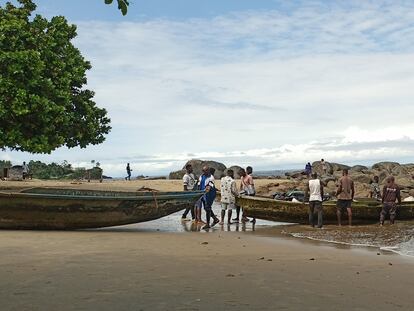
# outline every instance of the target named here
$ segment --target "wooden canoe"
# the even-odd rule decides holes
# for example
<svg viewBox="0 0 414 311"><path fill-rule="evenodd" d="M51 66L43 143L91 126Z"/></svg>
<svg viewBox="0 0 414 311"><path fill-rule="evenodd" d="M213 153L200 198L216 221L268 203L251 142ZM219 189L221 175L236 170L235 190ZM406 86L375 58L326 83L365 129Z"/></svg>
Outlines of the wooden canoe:
<svg viewBox="0 0 414 311"><path fill-rule="evenodd" d="M123 225L153 220L174 213L194 204L201 196L202 192L124 192L44 188L34 188L18 192L0 192L0 229L49 229L60 230L94 228Z"/></svg>
<svg viewBox="0 0 414 311"><path fill-rule="evenodd" d="M237 204L242 207L246 216L273 221L294 223L305 224L309 224L309 207L307 203L298 203L287 201L282 201L269 198L257 197L251 197L243 196L237 199ZM368 199L357 199L352 204L353 222L368 223L379 222L379 217L382 206L380 202ZM336 201L323 202L323 220L325 224L330 223L337 223L336 208ZM397 211L397 220L401 219L405 220L414 219L414 202L403 202ZM346 214L342 217L346 218Z"/></svg>

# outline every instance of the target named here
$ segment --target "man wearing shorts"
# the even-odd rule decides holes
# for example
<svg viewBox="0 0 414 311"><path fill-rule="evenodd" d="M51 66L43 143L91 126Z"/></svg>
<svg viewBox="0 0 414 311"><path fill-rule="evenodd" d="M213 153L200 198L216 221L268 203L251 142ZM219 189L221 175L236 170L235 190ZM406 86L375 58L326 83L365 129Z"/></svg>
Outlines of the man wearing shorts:
<svg viewBox="0 0 414 311"><path fill-rule="evenodd" d="M234 174L233 170L228 169L227 172L227 176L221 178L221 205L222 209L221 214L221 220L220 224L223 225L226 212L228 209L228 224L232 224L231 220L232 212L235 208L236 197L238 194L235 180L234 179Z"/></svg>
<svg viewBox="0 0 414 311"><path fill-rule="evenodd" d="M382 210L380 214L380 225L383 226L386 215L389 214L390 216L390 224L394 224L397 208L396 201L398 201L398 204L401 204L401 199L400 190L399 186L395 182L395 177L391 176L387 178L386 184L383 188L383 192L382 199L383 206Z"/></svg>
<svg viewBox="0 0 414 311"><path fill-rule="evenodd" d="M338 225L341 226L341 217L346 209L348 216L349 226L352 226L352 209L351 207L355 192L354 183L348 175L348 169L343 169L343 175L339 181L338 188L336 193L337 197L337 213Z"/></svg>

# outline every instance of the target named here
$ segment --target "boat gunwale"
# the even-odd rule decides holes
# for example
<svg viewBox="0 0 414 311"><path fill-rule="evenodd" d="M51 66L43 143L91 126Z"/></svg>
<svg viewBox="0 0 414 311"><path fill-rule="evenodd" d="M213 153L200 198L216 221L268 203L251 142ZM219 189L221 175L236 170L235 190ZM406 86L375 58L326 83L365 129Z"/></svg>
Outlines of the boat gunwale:
<svg viewBox="0 0 414 311"><path fill-rule="evenodd" d="M77 200L81 200L118 201L148 201L156 199L157 200L185 199L192 199L196 197L201 197L203 192L198 191L196 192L186 192L180 193L174 192L174 194L165 194L157 195L157 192L151 192L147 195L133 196L104 196L82 195L53 194L32 193L12 192L8 193L4 192L0 192L0 198L25 198L48 199Z"/></svg>

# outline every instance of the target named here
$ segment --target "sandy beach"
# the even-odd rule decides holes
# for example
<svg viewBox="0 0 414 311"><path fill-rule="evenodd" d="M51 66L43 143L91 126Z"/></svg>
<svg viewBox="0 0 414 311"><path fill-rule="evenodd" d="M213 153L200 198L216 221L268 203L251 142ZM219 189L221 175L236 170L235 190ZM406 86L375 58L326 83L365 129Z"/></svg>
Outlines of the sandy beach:
<svg viewBox="0 0 414 311"><path fill-rule="evenodd" d="M0 296L3 310L345 310L413 310L412 289L414 285L414 262L410 259L388 253L381 254L362 248L339 248L321 243L306 242L280 236L266 237L253 233L223 232L218 229L208 233L173 233L140 231L140 225L135 225L136 230L130 231L111 229L71 232L2 231L0 266Z"/></svg>
<svg viewBox="0 0 414 311"><path fill-rule="evenodd" d="M412 310L414 303L411 293L414 286L414 262L412 258L362 247L340 246L319 242L298 239L281 234L282 227L257 226L256 231L251 231L250 225L236 233L235 224L228 228L218 226L209 232L179 232L169 225L170 231L156 231L162 228L164 220L121 227L80 231L2 231L0 245L0 295L3 310L345 310ZM8 190L39 186L52 186L133 191L143 186L160 190L180 190L181 182L164 180L148 181L114 181L73 184L69 182L33 181L23 182L1 182L1 189ZM179 218L171 218L173 222L179 223Z"/></svg>

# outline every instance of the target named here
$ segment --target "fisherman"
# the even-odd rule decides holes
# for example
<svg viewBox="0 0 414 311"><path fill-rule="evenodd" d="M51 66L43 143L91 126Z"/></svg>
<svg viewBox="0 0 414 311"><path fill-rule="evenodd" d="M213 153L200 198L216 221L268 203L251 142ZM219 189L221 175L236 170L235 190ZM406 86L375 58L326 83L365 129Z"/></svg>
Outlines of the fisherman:
<svg viewBox="0 0 414 311"><path fill-rule="evenodd" d="M327 174L327 164L324 159L321 159L321 162L322 174L325 175Z"/></svg>
<svg viewBox="0 0 414 311"><path fill-rule="evenodd" d="M22 167L22 177L23 179L27 179L29 176L29 168L25 161L24 160Z"/></svg>
<svg viewBox="0 0 414 311"><path fill-rule="evenodd" d="M129 180L130 182L131 178L131 174L132 168L131 170L130 165L128 162L126 167L127 177L126 175L125 180Z"/></svg>
<svg viewBox="0 0 414 311"><path fill-rule="evenodd" d="M309 222L312 227L315 227L314 215L316 211L317 215L318 213L318 218L317 227L322 229L323 223L323 209L322 204L324 192L323 185L320 179L319 180L316 173L312 173L312 179L308 181L307 186L305 192L305 197L308 197L309 193Z"/></svg>
<svg viewBox="0 0 414 311"><path fill-rule="evenodd" d="M312 171L312 166L309 161L305 166L305 173L309 179L310 175L311 177Z"/></svg>
<svg viewBox="0 0 414 311"><path fill-rule="evenodd" d="M238 194L235 180L234 179L234 171L228 168L227 172L227 176L221 178L221 208L222 206L221 215L221 220L220 224L223 225L226 212L228 209L228 224L232 224L231 220L232 212L235 208L235 199Z"/></svg>
<svg viewBox="0 0 414 311"><path fill-rule="evenodd" d="M207 184L208 186L211 181L214 185L214 175L212 175L209 167L207 166L203 166L202 170L202 174L199 178L198 187L199 190L204 191L206 190ZM202 224L204 223L201 218L201 213L203 206L205 209L205 196L203 195L197 202L195 208L195 214L196 222Z"/></svg>
<svg viewBox="0 0 414 311"><path fill-rule="evenodd" d="M242 168L239 172L240 178L240 190L239 194L250 196L251 196L255 195L255 191L252 176L247 174L246 170ZM238 223L240 218L241 207L240 206L236 206L236 217L232 220L237 223ZM242 222L250 221L249 220L249 219L243 215L242 216ZM252 172L252 167L248 167L250 172L251 170Z"/></svg>
<svg viewBox="0 0 414 311"><path fill-rule="evenodd" d="M212 209L213 204L216 197L216 193L217 193L214 182L210 180L206 186L205 190L204 199L204 208L206 212L206 225L201 229L206 230L212 227L218 223L219 223L219 219L217 217L214 213ZM213 222L211 226L210 225L210 219L213 218Z"/></svg>
<svg viewBox="0 0 414 311"><path fill-rule="evenodd" d="M351 207L355 192L354 183L348 175L349 174L348 169L343 169L342 177L339 181L338 188L336 193L337 199L337 213L338 225L341 226L341 218L342 214L346 209L348 216L349 226L352 226L352 207Z"/></svg>
<svg viewBox="0 0 414 311"><path fill-rule="evenodd" d="M379 178L378 176L374 176L374 180L371 182L370 187L370 197L378 201L381 200L381 195L379 182Z"/></svg>
<svg viewBox="0 0 414 311"><path fill-rule="evenodd" d="M197 186L197 181L195 176L193 172L193 168L191 164L187 164L185 167L186 171L185 175L183 177L183 185L184 191L191 191L196 190ZM182 216L182 220L184 221L188 221L187 216L190 211L191 211L192 220L194 221L195 219L195 209L194 205L186 208L184 213Z"/></svg>
<svg viewBox="0 0 414 311"><path fill-rule="evenodd" d="M396 200L398 201L398 204L401 204L401 199L400 190L399 186L395 183L395 179L393 176L389 176L387 179L386 185L384 185L383 190L382 200L383 206L382 210L380 214L380 223L381 227L384 223L385 217L388 213L390 216L390 225L394 224L397 209Z"/></svg>

